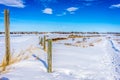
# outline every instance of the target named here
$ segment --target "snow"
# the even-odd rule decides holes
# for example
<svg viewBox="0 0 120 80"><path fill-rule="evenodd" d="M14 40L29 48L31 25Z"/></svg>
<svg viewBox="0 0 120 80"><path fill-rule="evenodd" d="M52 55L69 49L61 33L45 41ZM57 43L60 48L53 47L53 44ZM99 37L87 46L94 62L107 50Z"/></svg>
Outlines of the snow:
<svg viewBox="0 0 120 80"><path fill-rule="evenodd" d="M33 35L11 35L10 41L11 43L10 48L11 46L11 54L15 54L15 55L26 52L26 50L32 48L35 43L36 45L38 41L37 37L38 38L37 36ZM1 38L0 36L0 48L2 51L0 53L1 59L0 57L0 62L1 62L3 57L5 54L5 39L4 34Z"/></svg>
<svg viewBox="0 0 120 80"><path fill-rule="evenodd" d="M23 60L7 67L8 71L7 73L3 74L1 72L0 78L7 78L10 80L119 80L120 78L120 61L120 52L115 51L116 48L119 50L120 49L115 46L118 46L113 39L109 40L107 38L103 37L93 37L84 41L85 44L79 44L80 46L75 46L76 42L83 42L83 40L84 39L79 38L75 38L74 42L71 38L68 39L55 42L53 42L53 57L52 55L53 60L52 65L53 63L53 72L51 73L47 73L47 54L38 43L39 43L39 36L43 37L43 35L23 35L15 36L15 35L11 37L11 51L14 49L15 54L21 51L26 51L25 54L30 56L31 57L26 60ZM2 49L0 56L1 56L0 59L1 61L4 54L4 36L0 37L0 49ZM48 34L49 37L46 38L50 38L63 37L67 38L68 36L68 34L63 35L52 34ZM94 46L89 46L90 42L94 44ZM65 45L65 43L69 43L72 45ZM87 45L87 47L81 47L83 45ZM37 56L39 59L34 58ZM28 51L25 50L27 49ZM114 45L114 49L113 47Z"/></svg>
<svg viewBox="0 0 120 80"><path fill-rule="evenodd" d="M55 52L54 50L52 51L56 53L52 53L55 54L52 56L60 56L58 57L53 58L54 62L53 61L55 68L58 67L58 68L63 69L63 70L63 73L65 69L70 70L72 74L76 76L81 80L83 79L84 80L88 79L89 80L113 80L112 74L112 70L110 66L110 60L109 56L105 56L105 51L103 47L106 45L104 43L103 45L94 47L87 48L73 47L63 47L62 45L59 47L55 46ZM61 71L62 71L62 70L59 70Z"/></svg>

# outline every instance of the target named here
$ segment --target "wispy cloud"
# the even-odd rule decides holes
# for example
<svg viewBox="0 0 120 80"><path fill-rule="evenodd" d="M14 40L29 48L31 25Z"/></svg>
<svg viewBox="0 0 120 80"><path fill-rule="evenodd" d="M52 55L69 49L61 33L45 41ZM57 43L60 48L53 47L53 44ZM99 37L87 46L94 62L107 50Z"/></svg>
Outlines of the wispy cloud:
<svg viewBox="0 0 120 80"><path fill-rule="evenodd" d="M0 0L0 4L2 4L6 6L8 6L20 8L24 8L25 6L23 1L21 0Z"/></svg>
<svg viewBox="0 0 120 80"><path fill-rule="evenodd" d="M63 14L58 14L55 16L62 16L66 15L66 12L61 13Z"/></svg>
<svg viewBox="0 0 120 80"><path fill-rule="evenodd" d="M76 7L70 7L66 9L68 10L66 11L73 12L77 10L79 9Z"/></svg>
<svg viewBox="0 0 120 80"><path fill-rule="evenodd" d="M85 6L91 6L97 4L102 3L104 0L80 0L81 3ZM105 0L106 1L108 0Z"/></svg>
<svg viewBox="0 0 120 80"><path fill-rule="evenodd" d="M36 0L34 1L46 2L56 2L58 0Z"/></svg>
<svg viewBox="0 0 120 80"><path fill-rule="evenodd" d="M108 8L120 8L120 4L113 4L115 5L112 5Z"/></svg>
<svg viewBox="0 0 120 80"><path fill-rule="evenodd" d="M56 3L58 1L56 0L33 0L38 3L39 3L43 6L46 7L51 3Z"/></svg>
<svg viewBox="0 0 120 80"><path fill-rule="evenodd" d="M43 13L48 14L53 14L53 10L50 8L45 8L43 11Z"/></svg>
<svg viewBox="0 0 120 80"><path fill-rule="evenodd" d="M76 11L80 8L74 7L70 7L66 9L69 13L70 11L70 14L74 14L75 12Z"/></svg>

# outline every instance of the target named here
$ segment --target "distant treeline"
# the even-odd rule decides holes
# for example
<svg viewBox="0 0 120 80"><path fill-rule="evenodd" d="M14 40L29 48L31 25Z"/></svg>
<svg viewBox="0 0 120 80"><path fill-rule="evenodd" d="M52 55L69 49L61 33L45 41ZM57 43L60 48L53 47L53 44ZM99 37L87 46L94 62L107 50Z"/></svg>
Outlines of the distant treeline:
<svg viewBox="0 0 120 80"><path fill-rule="evenodd" d="M10 32L10 34L46 34L50 33L55 34L119 34L120 36L120 32ZM0 34L5 34L5 32L0 32Z"/></svg>

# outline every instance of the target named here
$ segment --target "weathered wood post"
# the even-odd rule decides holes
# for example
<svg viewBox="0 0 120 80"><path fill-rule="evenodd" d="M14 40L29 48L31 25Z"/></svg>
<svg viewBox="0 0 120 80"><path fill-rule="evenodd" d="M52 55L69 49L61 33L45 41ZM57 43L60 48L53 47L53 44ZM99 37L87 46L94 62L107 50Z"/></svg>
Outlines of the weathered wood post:
<svg viewBox="0 0 120 80"><path fill-rule="evenodd" d="M43 38L41 38L40 41L41 46L43 46Z"/></svg>
<svg viewBox="0 0 120 80"><path fill-rule="evenodd" d="M44 36L44 51L46 51L46 36Z"/></svg>
<svg viewBox="0 0 120 80"><path fill-rule="evenodd" d="M41 45L41 37L39 35L39 45Z"/></svg>
<svg viewBox="0 0 120 80"><path fill-rule="evenodd" d="M5 54L6 58L5 57L6 60L6 65L9 65L10 59L10 36L9 23L10 23L9 20L9 10L4 10L4 14L5 28L5 41L6 53L5 52L6 56Z"/></svg>
<svg viewBox="0 0 120 80"><path fill-rule="evenodd" d="M51 73L52 71L52 40L48 40L48 52L47 56L48 64L48 70L47 68L48 73Z"/></svg>

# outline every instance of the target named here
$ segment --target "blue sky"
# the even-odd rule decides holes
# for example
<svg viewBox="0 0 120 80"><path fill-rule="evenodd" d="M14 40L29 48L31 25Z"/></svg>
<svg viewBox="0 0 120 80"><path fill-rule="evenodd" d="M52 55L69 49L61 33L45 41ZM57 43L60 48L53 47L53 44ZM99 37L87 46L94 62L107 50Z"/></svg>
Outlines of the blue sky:
<svg viewBox="0 0 120 80"><path fill-rule="evenodd" d="M120 32L120 0L1 0L0 3L0 31L4 31L4 9L9 9L10 11L10 27L11 31L90 31L109 32Z"/></svg>

